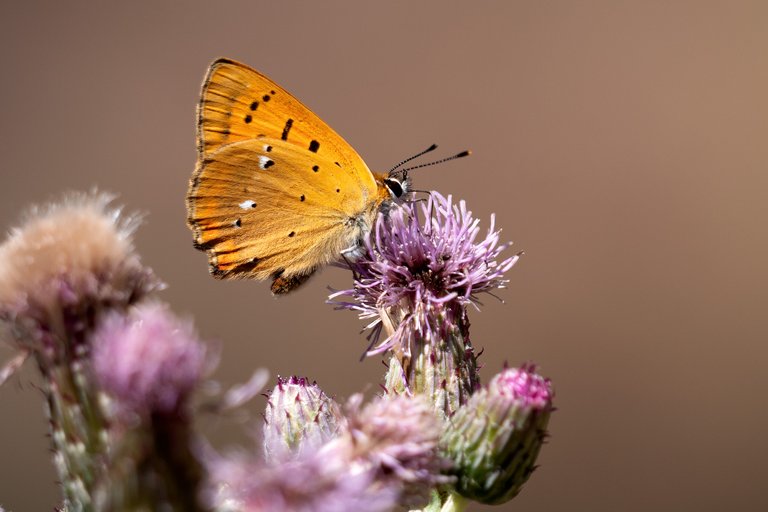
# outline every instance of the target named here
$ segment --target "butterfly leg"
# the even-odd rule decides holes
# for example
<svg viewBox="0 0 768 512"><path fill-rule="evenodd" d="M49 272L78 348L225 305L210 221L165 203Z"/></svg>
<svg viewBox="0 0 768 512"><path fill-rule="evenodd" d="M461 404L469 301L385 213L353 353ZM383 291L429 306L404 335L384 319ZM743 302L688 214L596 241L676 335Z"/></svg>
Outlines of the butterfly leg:
<svg viewBox="0 0 768 512"><path fill-rule="evenodd" d="M317 269L312 269L303 274L298 274L286 277L284 277L282 271L273 274L273 281L271 287L271 292L276 295L284 295L296 289L306 282L314 273Z"/></svg>
<svg viewBox="0 0 768 512"><path fill-rule="evenodd" d="M353 263L355 261L360 257L359 251L361 250L360 246L355 245L346 249L341 252L341 256L353 274L353 280L359 280L359 275L357 272Z"/></svg>

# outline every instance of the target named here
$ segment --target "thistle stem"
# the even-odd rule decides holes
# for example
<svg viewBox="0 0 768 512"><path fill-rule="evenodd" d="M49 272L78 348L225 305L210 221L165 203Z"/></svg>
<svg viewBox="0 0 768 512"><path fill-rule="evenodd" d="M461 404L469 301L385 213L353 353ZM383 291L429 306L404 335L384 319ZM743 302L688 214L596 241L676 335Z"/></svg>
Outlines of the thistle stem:
<svg viewBox="0 0 768 512"><path fill-rule="evenodd" d="M390 359L388 371L385 380L387 390L397 393L409 392L415 394L423 394L428 398L443 419L450 418L460 406L464 404L479 385L476 356L469 340L469 323L464 306L452 302L435 308L427 317L431 325L427 328L413 330L408 351L395 351ZM405 317L408 313L400 311L399 315Z"/></svg>

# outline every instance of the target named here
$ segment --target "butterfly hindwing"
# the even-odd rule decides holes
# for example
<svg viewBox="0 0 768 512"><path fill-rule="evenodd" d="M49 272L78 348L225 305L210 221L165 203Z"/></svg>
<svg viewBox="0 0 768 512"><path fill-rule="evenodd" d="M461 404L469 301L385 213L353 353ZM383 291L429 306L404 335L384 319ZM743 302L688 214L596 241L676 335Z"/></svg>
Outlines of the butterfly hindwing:
<svg viewBox="0 0 768 512"><path fill-rule="evenodd" d="M336 162L277 138L261 137L228 144L209 154L200 162L192 182L188 199L189 222L194 231L196 245L208 252L212 273L219 277L250 277L261 279L277 276L289 281L311 273L317 267L338 259L342 251L359 242L363 233L369 230L381 201L378 189L344 170Z"/></svg>

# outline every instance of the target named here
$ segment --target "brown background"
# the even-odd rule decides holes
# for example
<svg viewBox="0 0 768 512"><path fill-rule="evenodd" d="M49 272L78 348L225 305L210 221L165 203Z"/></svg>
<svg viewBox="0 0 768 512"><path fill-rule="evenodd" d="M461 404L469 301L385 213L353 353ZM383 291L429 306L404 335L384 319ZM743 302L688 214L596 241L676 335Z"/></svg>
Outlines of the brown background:
<svg viewBox="0 0 768 512"><path fill-rule="evenodd" d="M295 3L242 1L96 5L70 2L4 2L0 8L1 103L0 128L2 230L8 229L28 202L44 200L64 190L98 187L119 193L122 204L149 214L136 239L143 258L171 285L164 296L178 312L193 315L204 337L223 342L223 356L218 375L225 383L240 382L261 365L276 375L307 374L340 400L363 388L373 394L383 372L379 360L357 361L364 344L355 315L324 305L328 286L347 286L349 275L328 269L294 296L274 300L263 282L217 282L207 275L204 255L192 249L185 221L184 196L194 161L194 109L205 68L214 57L228 56L253 65L299 97L349 140L373 168L382 169L436 141L444 154L471 147L474 156L416 174L417 186L463 197L485 225L494 211L506 237L526 251L499 303L488 296L484 310L471 316L475 345L485 348L484 380L508 362L537 361L556 384L558 408L538 471L515 502L495 510L553 511L768 510L766 337L768 173L768 5L764 2L307 2ZM32 367L0 390L0 503L12 511L50 510L58 499ZM205 425L221 445L232 442L231 429Z"/></svg>

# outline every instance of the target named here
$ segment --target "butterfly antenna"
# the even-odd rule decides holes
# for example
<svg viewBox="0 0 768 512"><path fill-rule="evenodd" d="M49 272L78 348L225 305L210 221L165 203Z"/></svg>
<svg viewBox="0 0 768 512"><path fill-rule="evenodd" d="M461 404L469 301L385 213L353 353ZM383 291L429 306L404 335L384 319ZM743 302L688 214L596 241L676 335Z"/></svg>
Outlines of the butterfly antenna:
<svg viewBox="0 0 768 512"><path fill-rule="evenodd" d="M468 156L472 153L470 152L472 151L466 150L453 156L430 162L399 170L400 173L405 173L412 170L420 168L434 165L460 158Z"/></svg>
<svg viewBox="0 0 768 512"><path fill-rule="evenodd" d="M437 145L433 143L430 147L422 151L417 154L406 159L402 161L389 170L388 174L390 175L397 169L404 164L413 160L423 155L436 149Z"/></svg>

